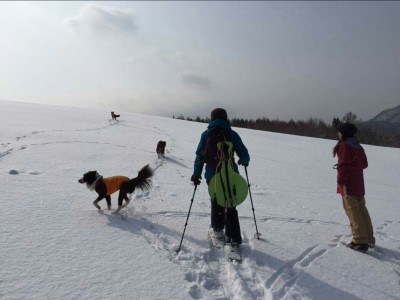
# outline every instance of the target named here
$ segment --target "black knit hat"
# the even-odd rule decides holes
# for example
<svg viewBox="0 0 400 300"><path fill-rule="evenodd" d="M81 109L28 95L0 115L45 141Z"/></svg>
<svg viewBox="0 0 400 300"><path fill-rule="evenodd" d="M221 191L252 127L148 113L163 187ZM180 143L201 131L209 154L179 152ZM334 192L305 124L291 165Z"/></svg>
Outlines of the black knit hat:
<svg viewBox="0 0 400 300"><path fill-rule="evenodd" d="M353 124L351 123L341 123L335 128L346 137L353 137L358 131L357 127Z"/></svg>
<svg viewBox="0 0 400 300"><path fill-rule="evenodd" d="M215 108L211 113L211 121L213 121L217 119L222 119L228 121L228 118L226 110L222 108Z"/></svg>

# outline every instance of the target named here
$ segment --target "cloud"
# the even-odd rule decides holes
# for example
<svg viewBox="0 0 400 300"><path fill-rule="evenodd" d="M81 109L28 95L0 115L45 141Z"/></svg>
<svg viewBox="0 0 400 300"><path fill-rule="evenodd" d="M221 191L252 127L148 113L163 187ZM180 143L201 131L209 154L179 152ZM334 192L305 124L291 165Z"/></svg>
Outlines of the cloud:
<svg viewBox="0 0 400 300"><path fill-rule="evenodd" d="M85 4L79 11L78 15L64 19L63 24L67 28L78 34L92 35L97 36L108 35L106 36L125 35L129 35L135 33L138 29L133 11L129 9L121 9L91 4Z"/></svg>
<svg viewBox="0 0 400 300"><path fill-rule="evenodd" d="M210 89L213 85L212 81L208 78L200 75L194 74L184 74L180 76L184 84L186 85L198 87L205 89Z"/></svg>

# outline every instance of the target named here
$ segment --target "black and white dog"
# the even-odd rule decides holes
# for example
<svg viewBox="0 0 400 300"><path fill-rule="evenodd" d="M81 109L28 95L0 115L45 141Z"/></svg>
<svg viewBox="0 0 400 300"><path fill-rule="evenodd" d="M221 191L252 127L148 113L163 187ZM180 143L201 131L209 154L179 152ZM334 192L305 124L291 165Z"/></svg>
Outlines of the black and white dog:
<svg viewBox="0 0 400 300"><path fill-rule="evenodd" d="M137 177L131 179L125 176L115 176L107 178L103 178L97 171L90 171L84 174L82 178L77 181L82 184L85 183L91 191L95 190L98 194L98 198L92 204L98 209L102 209L97 203L105 198L106 199L109 211L111 208L111 194L119 190L118 202L118 206L116 213L120 211L124 207L129 204L129 199L127 194L133 193L136 188L143 190L149 190L151 182L150 179L153 175L153 170L146 164L139 172ZM122 205L123 199L127 202L123 205Z"/></svg>

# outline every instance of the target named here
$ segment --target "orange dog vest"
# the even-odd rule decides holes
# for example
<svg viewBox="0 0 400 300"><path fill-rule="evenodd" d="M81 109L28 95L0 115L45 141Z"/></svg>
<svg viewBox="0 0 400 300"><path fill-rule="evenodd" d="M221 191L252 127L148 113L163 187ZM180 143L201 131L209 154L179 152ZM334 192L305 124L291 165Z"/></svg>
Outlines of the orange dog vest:
<svg viewBox="0 0 400 300"><path fill-rule="evenodd" d="M131 180L127 177L123 176L112 176L114 177L104 178L103 181L105 183L107 190L107 195L110 195L119 190L122 183Z"/></svg>

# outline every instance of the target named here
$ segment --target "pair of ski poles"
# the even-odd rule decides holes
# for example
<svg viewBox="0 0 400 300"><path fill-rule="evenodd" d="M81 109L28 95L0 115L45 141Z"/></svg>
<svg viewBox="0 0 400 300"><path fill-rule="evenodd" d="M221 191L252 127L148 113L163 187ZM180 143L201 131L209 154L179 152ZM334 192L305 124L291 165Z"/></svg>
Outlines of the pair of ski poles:
<svg viewBox="0 0 400 300"><path fill-rule="evenodd" d="M193 194L192 196L190 205L183 231L179 247L175 250L178 254L181 249L181 248L184 236L188 222L191 210L194 200L195 194L197 189L197 185L195 185ZM255 225L256 231L255 237L259 240L261 238L259 238L261 234L258 231L256 219L255 215L255 211L252 198L249 180L248 177L247 166L244 166L245 170L248 187L251 203Z"/></svg>

